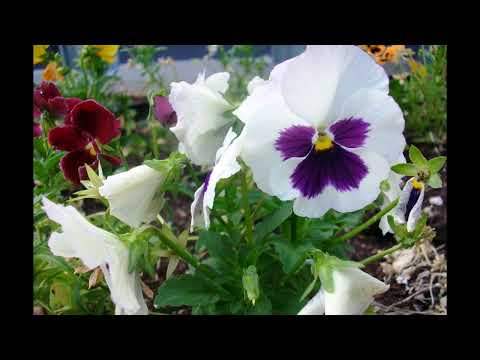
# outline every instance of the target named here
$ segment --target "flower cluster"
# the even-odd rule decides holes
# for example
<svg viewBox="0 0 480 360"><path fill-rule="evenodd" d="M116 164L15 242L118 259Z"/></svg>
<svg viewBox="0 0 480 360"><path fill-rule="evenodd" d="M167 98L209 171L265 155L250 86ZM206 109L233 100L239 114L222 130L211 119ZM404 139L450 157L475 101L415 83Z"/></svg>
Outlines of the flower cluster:
<svg viewBox="0 0 480 360"><path fill-rule="evenodd" d="M383 64L391 62L398 63L402 55L408 52L404 45L359 45L359 47L373 57L378 64Z"/></svg>
<svg viewBox="0 0 480 360"><path fill-rule="evenodd" d="M120 135L120 122L113 113L92 99L82 100L75 98L66 98L62 97L57 87L52 82L43 82L34 90L34 113L40 111L46 111L52 116L63 117L63 124L50 130L48 134L48 142L57 150L61 150L69 152L61 159L60 167L64 174L65 178L75 184L79 184L86 176L85 163L95 169L101 156L114 165L118 165L122 162L120 158L103 153L101 149L101 144L108 144L111 140Z"/></svg>

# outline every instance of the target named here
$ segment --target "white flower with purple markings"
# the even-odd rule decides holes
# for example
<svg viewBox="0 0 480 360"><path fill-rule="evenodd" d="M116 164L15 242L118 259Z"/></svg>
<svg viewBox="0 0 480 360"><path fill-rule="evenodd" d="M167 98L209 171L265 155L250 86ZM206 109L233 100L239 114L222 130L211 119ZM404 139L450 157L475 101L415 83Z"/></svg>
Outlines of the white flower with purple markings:
<svg viewBox="0 0 480 360"><path fill-rule="evenodd" d="M294 211L297 215L316 218L323 216L330 208L343 213L360 209L374 201L380 193L380 182L388 177L391 165L398 159L405 145L403 133L404 121L401 109L388 94L388 77L384 70L359 48L352 45L317 45L307 47L306 51L300 55L276 66L272 71L269 80L253 88L251 94L234 113L245 123L242 158L251 169L255 180L260 189L283 200L294 200Z"/></svg>

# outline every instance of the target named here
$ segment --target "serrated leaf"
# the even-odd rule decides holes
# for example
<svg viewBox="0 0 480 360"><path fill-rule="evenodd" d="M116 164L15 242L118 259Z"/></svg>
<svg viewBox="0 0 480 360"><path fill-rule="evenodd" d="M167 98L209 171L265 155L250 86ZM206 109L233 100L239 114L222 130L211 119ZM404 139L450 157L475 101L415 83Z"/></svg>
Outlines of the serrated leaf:
<svg viewBox="0 0 480 360"><path fill-rule="evenodd" d="M392 165L391 170L394 172L401 175L412 176L417 176L418 172L418 170L416 166L412 164L397 164L393 166Z"/></svg>
<svg viewBox="0 0 480 360"><path fill-rule="evenodd" d="M216 303L220 298L220 294L201 277L192 275L182 275L182 276L171 278L165 281L159 289L154 301L155 306L158 308L166 305L175 306L187 305L191 306L196 305L204 305Z"/></svg>
<svg viewBox="0 0 480 360"><path fill-rule="evenodd" d="M430 176L430 177L428 180L428 185L433 188L435 189L440 188L443 186L443 183L438 173L435 174Z"/></svg>
<svg viewBox="0 0 480 360"><path fill-rule="evenodd" d="M443 167L445 163L447 158L444 156L441 156L430 159L428 162L428 169L431 175L438 173Z"/></svg>
<svg viewBox="0 0 480 360"><path fill-rule="evenodd" d="M425 171L428 167L428 161L421 152L415 145L410 145L409 152L409 157L412 163L418 166L418 168L425 169Z"/></svg>

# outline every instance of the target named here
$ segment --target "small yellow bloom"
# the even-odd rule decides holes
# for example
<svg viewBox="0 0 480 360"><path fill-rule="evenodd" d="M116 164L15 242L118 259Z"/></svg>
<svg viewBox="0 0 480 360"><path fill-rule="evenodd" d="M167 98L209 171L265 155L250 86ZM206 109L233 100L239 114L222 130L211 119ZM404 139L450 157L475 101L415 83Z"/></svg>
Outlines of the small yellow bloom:
<svg viewBox="0 0 480 360"><path fill-rule="evenodd" d="M405 49L405 45L391 45L384 51L381 57L381 59L382 63L391 62L398 63L401 55L404 53Z"/></svg>
<svg viewBox="0 0 480 360"><path fill-rule="evenodd" d="M91 46L100 50L96 53L101 59L110 64L114 62L120 45L91 45Z"/></svg>
<svg viewBox="0 0 480 360"><path fill-rule="evenodd" d="M427 75L427 71L424 65L412 59L409 59L407 62L410 68L411 73L413 74L417 74L421 77L423 78L424 77Z"/></svg>
<svg viewBox="0 0 480 360"><path fill-rule="evenodd" d="M42 60L43 55L46 53L46 49L50 46L48 45L34 45L34 51L33 64L35 65L41 63L43 59Z"/></svg>
<svg viewBox="0 0 480 360"><path fill-rule="evenodd" d="M50 81L60 81L64 79L64 76L59 72L59 68L55 62L50 62L44 70L43 73L43 80Z"/></svg>

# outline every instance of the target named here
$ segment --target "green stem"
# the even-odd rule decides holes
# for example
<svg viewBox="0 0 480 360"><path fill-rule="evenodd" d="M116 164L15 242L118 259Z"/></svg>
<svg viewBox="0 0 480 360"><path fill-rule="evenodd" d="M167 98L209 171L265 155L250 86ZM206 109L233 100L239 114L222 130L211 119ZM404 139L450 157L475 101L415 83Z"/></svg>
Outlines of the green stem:
<svg viewBox="0 0 480 360"><path fill-rule="evenodd" d="M244 213L246 228L246 235L247 243L250 244L253 242L253 223L249 204L248 195L247 173L244 168L241 175L241 185Z"/></svg>
<svg viewBox="0 0 480 360"><path fill-rule="evenodd" d="M330 239L331 242L336 243L340 242L345 241L355 236L373 224L380 220L381 216L382 217L395 207L399 203L399 198L397 198L386 207L368 220L345 234L337 238Z"/></svg>
<svg viewBox="0 0 480 360"><path fill-rule="evenodd" d="M369 257L361 261L362 265L366 265L381 259L386 256L401 249L402 248L402 244L398 244L394 246Z"/></svg>
<svg viewBox="0 0 480 360"><path fill-rule="evenodd" d="M230 293L221 286L217 284L214 280L215 274L210 268L203 266L198 259L191 254L184 248L179 244L175 242L166 236L162 231L155 227L151 227L156 230L156 232L160 240L171 249L174 253L196 269L198 271L202 273L210 279L215 287L226 295L230 295ZM157 215L158 220L163 223L162 219Z"/></svg>

